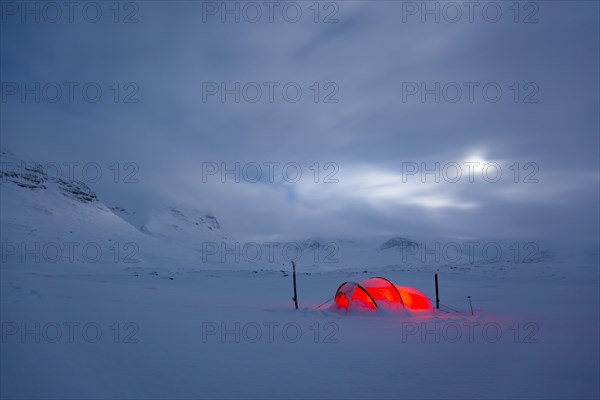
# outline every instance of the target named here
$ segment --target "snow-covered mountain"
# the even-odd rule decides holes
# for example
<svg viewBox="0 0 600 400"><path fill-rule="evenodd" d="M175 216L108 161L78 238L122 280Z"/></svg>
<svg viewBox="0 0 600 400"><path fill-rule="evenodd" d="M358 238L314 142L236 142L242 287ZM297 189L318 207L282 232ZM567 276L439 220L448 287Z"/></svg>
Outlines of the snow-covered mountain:
<svg viewBox="0 0 600 400"><path fill-rule="evenodd" d="M272 242L240 242L220 224L218 217L204 207L170 203L164 200L152 199L143 204L134 203L108 204L86 183L63 176L49 176L43 164L21 159L3 149L0 182L2 209L0 227L5 248L3 262L26 258L27 250L39 246L38 258L45 259L43 252L58 247L60 254L57 261L71 255L70 243L75 242L80 251L74 257L81 262L95 258L83 252L101 252L103 257L128 266L141 261L155 269L211 269L288 270L292 259L306 272L337 270L371 271L379 269L432 271L441 269L455 272L471 270L494 274L503 274L511 270L543 266L550 262L569 261L582 257L582 252L571 247L560 249L555 245L552 252L540 243L529 241L511 241L417 238L406 236L384 236L355 239L318 237Z"/></svg>
<svg viewBox="0 0 600 400"><path fill-rule="evenodd" d="M165 205L149 212L107 205L86 183L64 177L49 176L43 164L18 158L8 151L2 150L2 169L0 173L0 191L2 210L0 225L5 252L4 261L10 261L11 256L21 259L28 249L40 248L38 254L32 253L30 257L54 261L54 256L46 257L43 253L51 248L58 252L56 262L72 255L72 247L101 252L103 257L114 257L119 264L124 259L133 262L162 258L166 252L175 259L181 259L193 265L196 259L201 262L201 252L204 242L229 242L233 240L221 227L216 217L209 212L172 205ZM74 251L75 258L81 262L96 258Z"/></svg>

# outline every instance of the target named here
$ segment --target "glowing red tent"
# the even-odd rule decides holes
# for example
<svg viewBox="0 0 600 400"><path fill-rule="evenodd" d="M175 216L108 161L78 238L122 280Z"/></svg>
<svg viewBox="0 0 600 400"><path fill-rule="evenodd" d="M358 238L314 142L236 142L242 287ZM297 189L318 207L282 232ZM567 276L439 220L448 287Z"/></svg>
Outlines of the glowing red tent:
<svg viewBox="0 0 600 400"><path fill-rule="evenodd" d="M385 278L375 277L364 280L359 283L353 282L346 282L340 285L335 295L334 302L337 307L348 310L353 309L359 309L374 310L381 307L395 309L402 309L412 311L421 311L434 310L426 295L414 288L397 286Z"/></svg>

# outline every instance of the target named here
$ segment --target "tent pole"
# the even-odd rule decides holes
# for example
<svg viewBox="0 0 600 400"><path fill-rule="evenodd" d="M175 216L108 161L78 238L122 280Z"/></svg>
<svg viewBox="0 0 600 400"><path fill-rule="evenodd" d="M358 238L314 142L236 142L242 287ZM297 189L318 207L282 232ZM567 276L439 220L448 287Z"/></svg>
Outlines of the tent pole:
<svg viewBox="0 0 600 400"><path fill-rule="evenodd" d="M435 273L435 283L436 301L436 309L439 309L439 298L438 281L438 275L439 274Z"/></svg>
<svg viewBox="0 0 600 400"><path fill-rule="evenodd" d="M294 294L293 298L295 305L295 309L298 309L297 293L296 280L296 270L295 263L296 262L292 261L293 273L293 286Z"/></svg>
<svg viewBox="0 0 600 400"><path fill-rule="evenodd" d="M471 300L471 296L469 295L468 297L470 305L471 311L471 315L473 316L474 314Z"/></svg>

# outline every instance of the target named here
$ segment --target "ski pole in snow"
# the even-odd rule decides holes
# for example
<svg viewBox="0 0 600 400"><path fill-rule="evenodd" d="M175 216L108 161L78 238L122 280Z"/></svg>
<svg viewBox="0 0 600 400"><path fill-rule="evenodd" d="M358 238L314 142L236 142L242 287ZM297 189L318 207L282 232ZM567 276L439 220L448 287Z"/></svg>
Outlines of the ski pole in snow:
<svg viewBox="0 0 600 400"><path fill-rule="evenodd" d="M471 313L473 317L474 314L471 300L471 296L469 295L468 297L470 305Z"/></svg>
<svg viewBox="0 0 600 400"><path fill-rule="evenodd" d="M438 275L436 272L435 277L435 283L436 301L436 309L439 309L439 298L438 281Z"/></svg>
<svg viewBox="0 0 600 400"><path fill-rule="evenodd" d="M292 261L293 273L293 287L294 293L293 298L295 305L295 309L298 309L297 293L296 280L296 272L295 263L296 262Z"/></svg>

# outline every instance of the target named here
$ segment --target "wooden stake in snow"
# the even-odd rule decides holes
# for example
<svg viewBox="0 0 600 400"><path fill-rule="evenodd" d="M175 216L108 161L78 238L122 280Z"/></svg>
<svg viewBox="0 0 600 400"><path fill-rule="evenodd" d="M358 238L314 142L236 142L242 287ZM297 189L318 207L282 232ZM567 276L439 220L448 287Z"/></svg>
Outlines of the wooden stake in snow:
<svg viewBox="0 0 600 400"><path fill-rule="evenodd" d="M469 295L468 297L470 305L471 313L473 317L474 314L471 300L471 296Z"/></svg>
<svg viewBox="0 0 600 400"><path fill-rule="evenodd" d="M295 263L296 262L292 261L293 273L293 287L294 293L293 298L295 305L295 309L298 309L297 293L296 280L296 270Z"/></svg>
<svg viewBox="0 0 600 400"><path fill-rule="evenodd" d="M438 281L438 275L436 272L435 277L435 283L436 301L436 309L439 309L439 298Z"/></svg>

